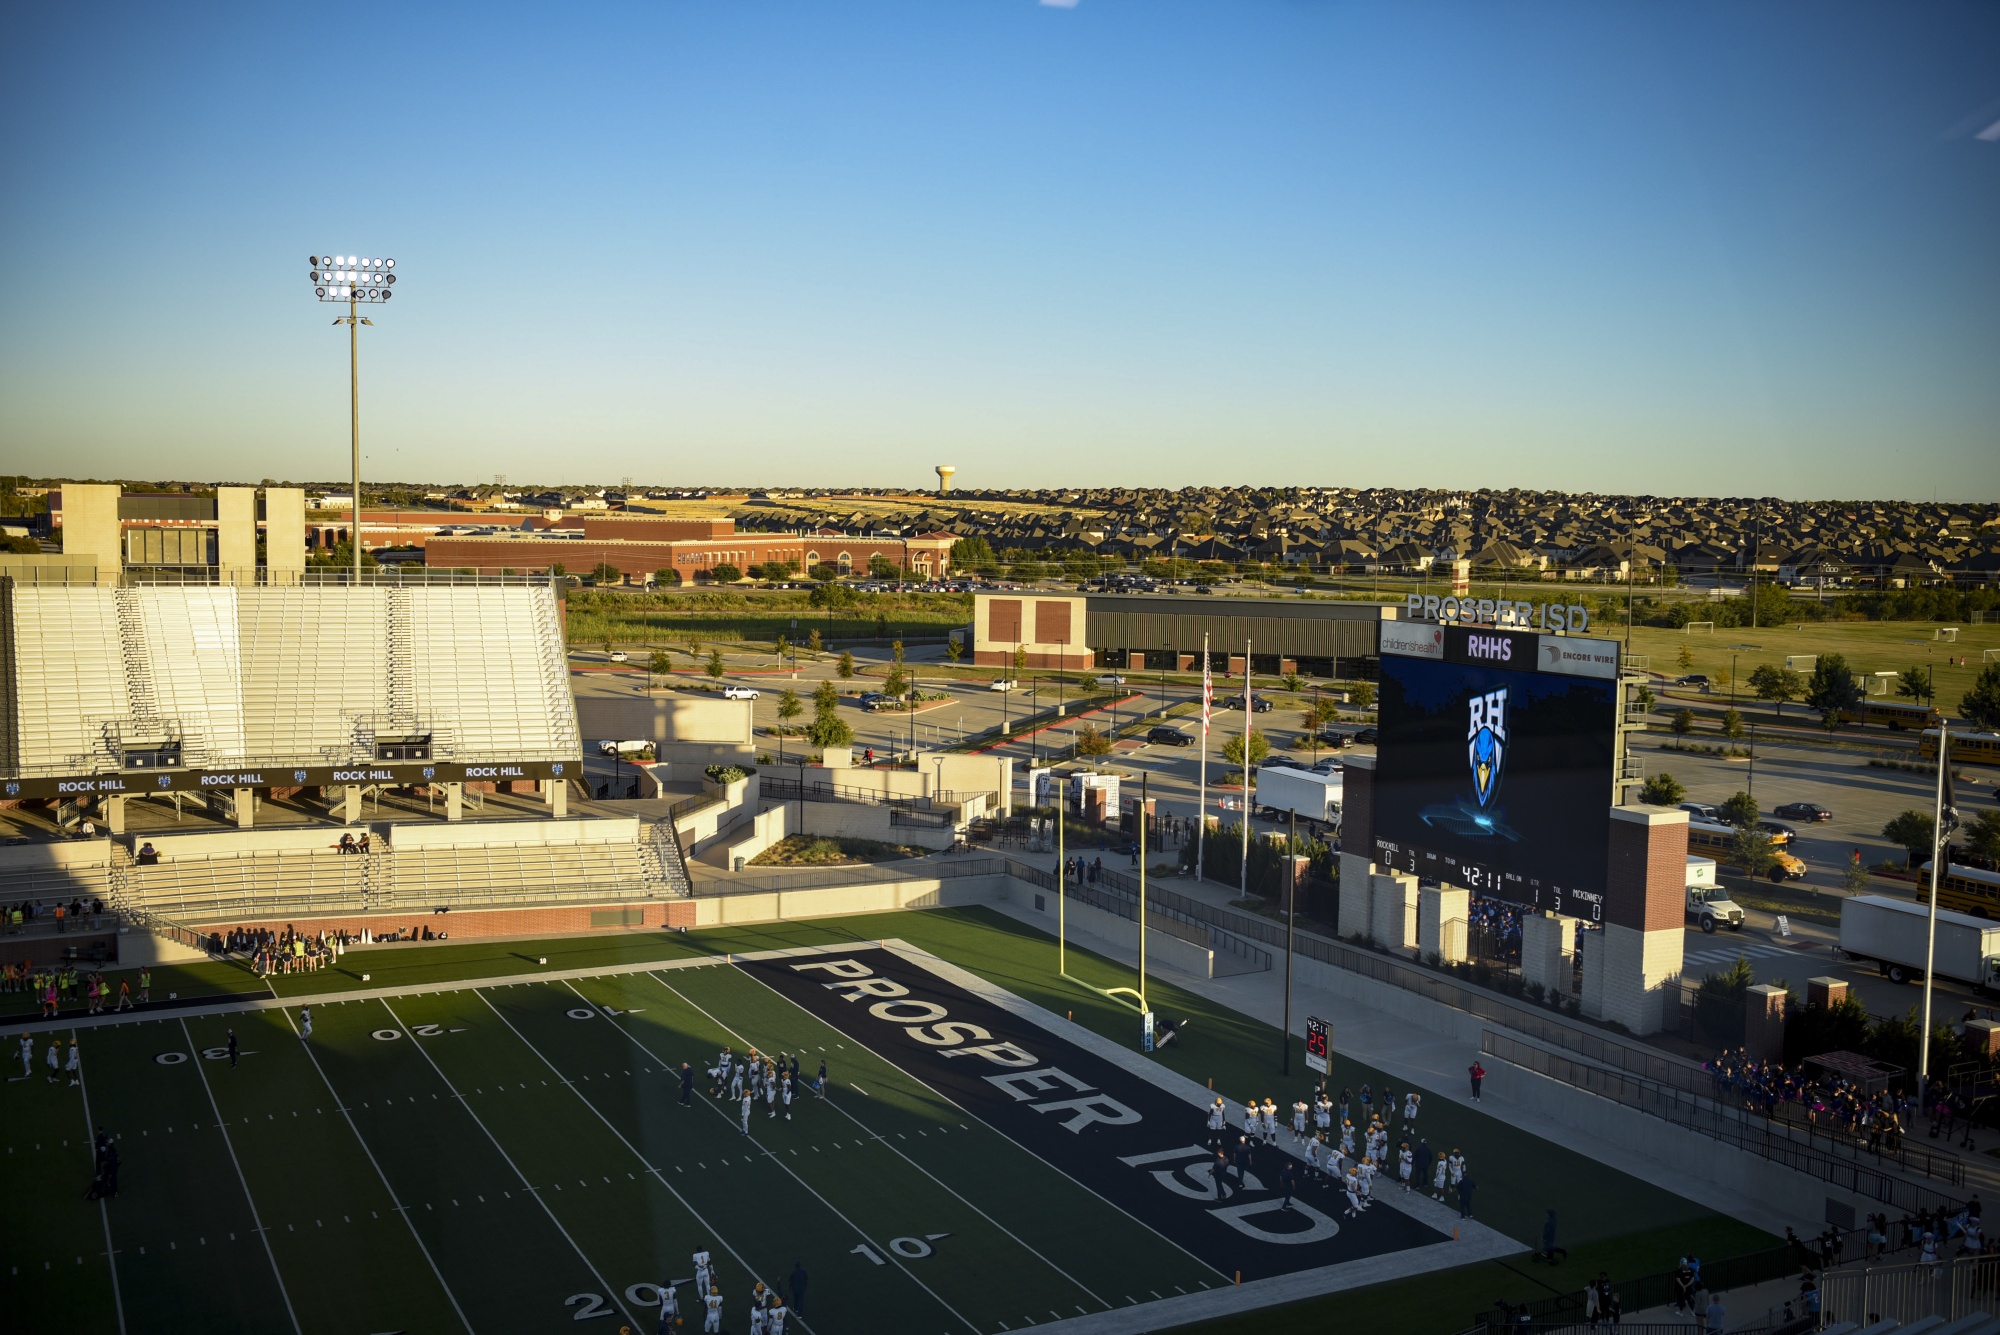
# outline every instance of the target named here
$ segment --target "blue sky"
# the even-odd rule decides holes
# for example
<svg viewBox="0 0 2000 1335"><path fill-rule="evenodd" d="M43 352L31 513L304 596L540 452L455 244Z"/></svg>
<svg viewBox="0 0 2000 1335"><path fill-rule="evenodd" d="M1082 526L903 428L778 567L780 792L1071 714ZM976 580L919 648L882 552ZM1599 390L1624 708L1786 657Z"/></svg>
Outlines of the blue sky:
<svg viewBox="0 0 2000 1335"><path fill-rule="evenodd" d="M2000 499L2000 132L2000 9L1990 4L1178 3L1173 0L961 0L813 3L396 6L80 5L12 8L0 44L0 469L46 474L237 479L344 477L348 433L344 334L309 294L307 255L322 250L398 257L398 295L363 334L364 471L370 478L921 486L947 461L965 486L1217 483L1563 487L1599 491Z"/></svg>

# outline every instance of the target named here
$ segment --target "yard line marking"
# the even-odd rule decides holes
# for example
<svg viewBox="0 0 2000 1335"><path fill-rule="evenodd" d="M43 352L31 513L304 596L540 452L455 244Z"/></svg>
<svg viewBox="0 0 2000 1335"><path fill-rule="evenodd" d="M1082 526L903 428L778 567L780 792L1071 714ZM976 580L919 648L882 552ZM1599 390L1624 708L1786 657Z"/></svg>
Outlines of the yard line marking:
<svg viewBox="0 0 2000 1335"><path fill-rule="evenodd" d="M1000 1223L977 1205L884 1138L844 1107L836 1103L834 1109L861 1130L889 1148L922 1175L940 1187L1046 1265L1056 1273L1106 1308L1111 1308L1101 1297L1017 1234ZM657 975L648 974L730 1036L738 1043L748 1045L747 1038L724 1024L712 1014L694 1002ZM802 1007L797 1007L810 1018L815 1018Z"/></svg>
<svg viewBox="0 0 2000 1335"><path fill-rule="evenodd" d="M224 1141L243 1190L256 1230L265 1250L296 1335L302 1335L302 1330L290 1301L288 1292L254 1202L226 1127L221 1128ZM216 1116L221 1120L219 1107L201 1064L200 1051L194 1042L186 1021L182 1018L180 1025L187 1041L190 1054L196 1061L196 1069Z"/></svg>
<svg viewBox="0 0 2000 1335"><path fill-rule="evenodd" d="M761 1279L757 1272L733 1246L721 1232L713 1228L698 1210L670 1184L661 1172L610 1120L588 1097L571 1085L571 1091L605 1126L646 1169L681 1205L709 1236L716 1238L753 1279ZM559 1075L560 1071L544 1053L523 1035L484 993L479 992L481 999L527 1049ZM803 1318L798 1317L799 1324L806 1328ZM636 1043L627 1032L627 1039ZM727 1114L717 1110L727 1120Z"/></svg>
<svg viewBox="0 0 2000 1335"><path fill-rule="evenodd" d="M881 1250L887 1253L893 1264L928 1294L944 1309L975 1335L981 1335L979 1328L967 1319L939 1295L917 1275L910 1270L893 1248L884 1247ZM796 1182L852 1230L859 1237L873 1241L869 1234L858 1226L788 1165L766 1151L769 1160L795 1179ZM663 1060L637 1037L613 1019L613 1027L620 1029L633 1044L650 1053L657 1060ZM735 1125L729 1114L720 1107L710 1104L710 1108L729 1125ZM565 984L581 999L587 1000L574 984L565 979ZM680 997L678 992L668 986L667 990ZM700 1012L691 1001L686 1003ZM726 1032L733 1032L718 1024ZM707 1011L701 1011L703 1015L707 1016Z"/></svg>
<svg viewBox="0 0 2000 1335"><path fill-rule="evenodd" d="M106 1252L110 1270L114 1301L120 1335L125 1335L126 1325L119 1282L115 1249L113 1245L108 1213L108 1206L101 1195L99 1202L106 1243ZM81 1064L79 1064L78 1078L87 1132L96 1126L90 1114L87 1086ZM13 1152L10 1145L9 1154Z"/></svg>
<svg viewBox="0 0 2000 1335"><path fill-rule="evenodd" d="M457 1092L456 1088L431 1056L426 1045L416 1043L414 1046L484 1134L548 1216L550 1220L596 1279L602 1289L628 1320L640 1325L619 1300L619 1293L608 1284L596 1267L573 1239L547 1202L537 1193L496 1137ZM380 1002L399 1028L407 1028L384 997Z"/></svg>
<svg viewBox="0 0 2000 1335"><path fill-rule="evenodd" d="M856 1040L858 1047L915 1082L944 1103L954 1108L962 1114L978 1121L1001 1140L1020 1149L1032 1159L1046 1166L1057 1175L1105 1203L1108 1207L1127 1217L1187 1256L1201 1266L1220 1276L1224 1274L1217 1266L1194 1253L1185 1246L1169 1238L1144 1220L1106 1198L1092 1188L1070 1176L1057 1166L1039 1158L994 1126L913 1073L906 1070L867 1045ZM778 991L746 971L738 970L739 975L756 982L772 995L780 997L820 1024L826 1026L827 1022L814 1015L793 999ZM1086 1288L1083 1290L1102 1303L1102 1298ZM662 979L658 981L672 990ZM1108 1302L1105 1307L1110 1310Z"/></svg>

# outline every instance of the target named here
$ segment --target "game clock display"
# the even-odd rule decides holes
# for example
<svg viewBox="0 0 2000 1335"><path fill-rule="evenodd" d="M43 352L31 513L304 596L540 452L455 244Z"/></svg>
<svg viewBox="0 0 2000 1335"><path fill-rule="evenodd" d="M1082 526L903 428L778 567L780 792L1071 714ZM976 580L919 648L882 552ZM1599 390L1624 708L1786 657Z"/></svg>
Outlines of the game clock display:
<svg viewBox="0 0 2000 1335"><path fill-rule="evenodd" d="M1374 783L1375 860L1388 867L1505 900L1600 922L1608 851L1607 809L1614 800L1616 679L1536 671L1532 637L1473 633L1453 628L1436 658L1383 654L1379 692L1380 740Z"/></svg>

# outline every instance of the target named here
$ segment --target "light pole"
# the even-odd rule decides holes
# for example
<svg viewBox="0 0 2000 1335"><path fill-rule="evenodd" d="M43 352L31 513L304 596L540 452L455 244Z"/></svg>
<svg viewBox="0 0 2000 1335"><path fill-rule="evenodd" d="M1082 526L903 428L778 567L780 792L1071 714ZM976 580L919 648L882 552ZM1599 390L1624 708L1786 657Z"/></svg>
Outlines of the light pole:
<svg viewBox="0 0 2000 1335"><path fill-rule="evenodd" d="M360 585L362 570L361 500L358 389L358 328L373 322L357 313L360 304L378 305L390 299L396 279L394 258L309 255L310 277L318 300L331 303L347 302L350 312L333 323L350 327L351 460L352 464L351 529L355 585Z"/></svg>

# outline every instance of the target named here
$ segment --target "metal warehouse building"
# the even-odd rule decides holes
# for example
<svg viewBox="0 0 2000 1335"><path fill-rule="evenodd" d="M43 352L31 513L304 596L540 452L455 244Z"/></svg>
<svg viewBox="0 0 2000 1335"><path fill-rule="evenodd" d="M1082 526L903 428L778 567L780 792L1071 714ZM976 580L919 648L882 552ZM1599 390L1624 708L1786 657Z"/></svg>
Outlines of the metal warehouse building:
<svg viewBox="0 0 2000 1335"><path fill-rule="evenodd" d="M1186 671L1197 668L1205 634L1217 668L1240 673L1247 643L1253 670L1264 673L1294 672L1319 677L1371 675L1379 651L1381 622L1397 619L1400 608L1384 604L1284 598L1246 599L1204 596L1049 593L1026 591L975 595L973 660L980 665L1007 666L1021 649L1030 668L1106 668Z"/></svg>

